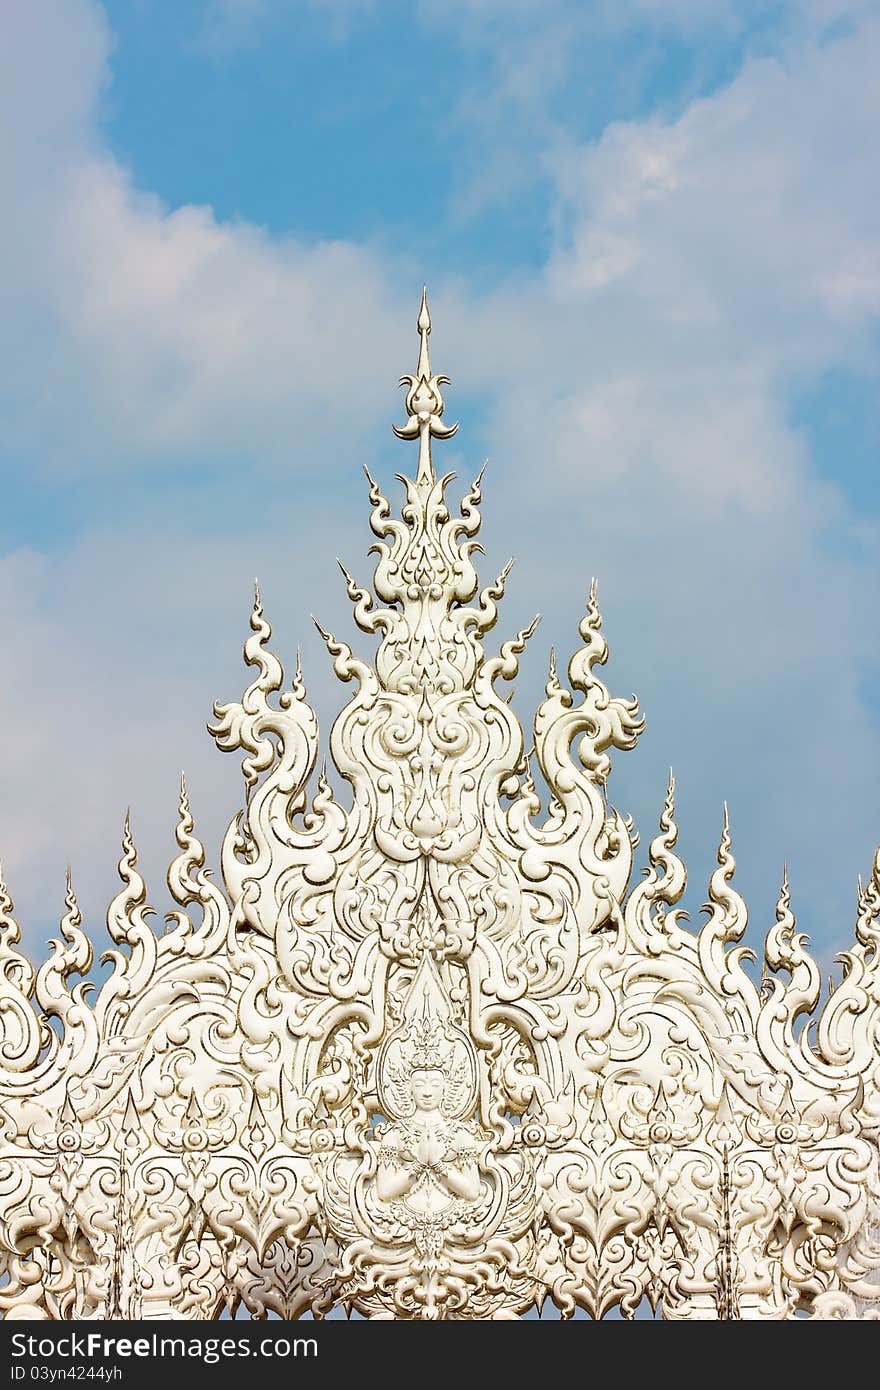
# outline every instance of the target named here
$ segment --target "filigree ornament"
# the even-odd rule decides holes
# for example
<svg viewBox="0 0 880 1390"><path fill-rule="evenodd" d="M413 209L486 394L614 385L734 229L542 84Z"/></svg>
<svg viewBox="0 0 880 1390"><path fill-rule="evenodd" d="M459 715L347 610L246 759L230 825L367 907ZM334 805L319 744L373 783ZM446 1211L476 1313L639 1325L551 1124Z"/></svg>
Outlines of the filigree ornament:
<svg viewBox="0 0 880 1390"><path fill-rule="evenodd" d="M21 954L12 900L0 884L0 1308L9 1319L250 1316L321 1317L336 1305L372 1318L515 1318L551 1300L563 1315L634 1314L643 1300L668 1319L876 1318L880 1312L880 850L858 900L855 943L843 956L843 979L822 1005L819 973L796 926L786 871L758 985L752 979L726 809L702 929L687 931L671 776L643 880L630 886L636 832L605 795L612 754L634 748L645 725L636 700L613 697L598 674L608 657L594 582L564 683L553 655L530 746L500 686L512 680L537 619L488 654L482 641L496 624L509 567L481 589L476 573L482 474L452 515L430 445L453 434L429 355L430 313L422 296L418 370L405 378L407 420L395 433L420 445L399 518L368 474L376 569L371 591L341 568L358 627L378 643L371 662L321 627L337 676L354 690L330 731L329 754L352 794L343 805L319 763L319 730L298 662L287 687L257 590L243 655L254 676L240 701L217 704L211 731L220 749L241 755L246 797L222 843L222 887L213 883L182 782L166 932L156 935L127 817L119 866L122 887L108 909L111 975L89 1005L92 948L69 880L59 939L38 971ZM550 792L543 810L535 774Z"/></svg>
<svg viewBox="0 0 880 1390"><path fill-rule="evenodd" d="M472 1113L477 1100L477 1071L475 1049L466 1034L452 1023L452 1012L437 971L427 953L423 957L404 1006L402 1022L387 1038L377 1060L377 1092L380 1105L384 1112L399 1119L409 1118L416 1110L416 1101L412 1094L414 1075L426 1079L432 1075L440 1089L437 1107L446 1119L460 1118L464 1113Z"/></svg>

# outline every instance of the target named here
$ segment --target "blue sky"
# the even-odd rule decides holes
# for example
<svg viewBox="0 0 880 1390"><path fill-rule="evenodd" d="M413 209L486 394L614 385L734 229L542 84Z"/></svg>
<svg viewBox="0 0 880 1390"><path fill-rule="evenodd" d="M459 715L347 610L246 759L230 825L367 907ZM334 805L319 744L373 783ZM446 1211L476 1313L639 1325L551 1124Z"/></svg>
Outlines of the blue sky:
<svg viewBox="0 0 880 1390"><path fill-rule="evenodd" d="M497 640L543 611L514 699L525 723L541 694L548 646L572 650L590 576L598 574L615 692L638 691L649 721L638 751L619 757L611 791L650 839L673 763L694 916L704 898L726 796L756 943L770 922L783 857L788 857L799 918L826 962L851 936L855 883L880 839L878 662L880 204L876 188L880 4L811 0L789 5L707 0L415 0L36 0L9 13L0 65L0 169L7 211L0 234L0 625L5 646L0 854L33 951L58 921L68 858L94 935L113 884L118 829L127 803L159 909L182 764L211 857L240 796L235 767L202 732L214 699L238 694L251 579L258 572L284 659L302 642L308 683L325 727L341 701L307 615L351 631L334 556L364 577L369 539L361 463L384 480L414 463L388 428L402 411L396 378L415 363L414 321L423 279L432 291L434 365L452 376L447 409L463 426L441 460L468 481L487 454L486 571L518 556Z"/></svg>

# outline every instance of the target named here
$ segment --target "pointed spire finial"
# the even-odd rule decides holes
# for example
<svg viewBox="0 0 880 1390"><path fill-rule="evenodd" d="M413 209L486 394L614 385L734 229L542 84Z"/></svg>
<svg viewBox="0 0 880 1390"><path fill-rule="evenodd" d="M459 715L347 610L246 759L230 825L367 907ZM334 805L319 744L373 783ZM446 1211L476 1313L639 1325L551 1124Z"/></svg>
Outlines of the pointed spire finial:
<svg viewBox="0 0 880 1390"><path fill-rule="evenodd" d="M418 319L420 346L417 373L402 375L400 385L408 385L406 407L408 418L404 426L393 426L395 434L402 439L419 439L420 446L417 482L431 485L435 481L430 450L430 437L445 439L452 436L458 428L457 423L451 426L443 425L442 417L445 405L440 387L449 382L449 378L441 374L432 374L430 361L428 341L431 330L431 320L425 287L423 292Z"/></svg>
<svg viewBox="0 0 880 1390"><path fill-rule="evenodd" d="M70 940L69 934L81 925L82 918L72 880L72 872L69 864L66 870L66 888L64 900L65 912L60 922L61 932Z"/></svg>
<svg viewBox="0 0 880 1390"><path fill-rule="evenodd" d="M670 767L663 809L660 820L661 830L668 831L675 825L675 802L676 784L673 769Z"/></svg>
<svg viewBox="0 0 880 1390"><path fill-rule="evenodd" d="M431 376L428 339L431 331L431 321L427 298L426 286L424 286L418 319L418 327L420 338L420 349L418 371L420 379L429 380Z"/></svg>

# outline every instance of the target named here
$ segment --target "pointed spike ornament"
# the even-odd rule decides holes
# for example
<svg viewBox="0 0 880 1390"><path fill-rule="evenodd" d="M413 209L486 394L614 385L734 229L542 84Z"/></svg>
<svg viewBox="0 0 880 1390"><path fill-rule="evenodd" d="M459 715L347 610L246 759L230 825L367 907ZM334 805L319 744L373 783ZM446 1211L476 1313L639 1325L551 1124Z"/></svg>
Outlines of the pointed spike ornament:
<svg viewBox="0 0 880 1390"><path fill-rule="evenodd" d="M789 936L794 932L795 922L791 909L791 896L788 867L787 861L784 860L780 891L776 906L776 918L778 922Z"/></svg>
<svg viewBox="0 0 880 1390"><path fill-rule="evenodd" d="M121 1129L122 1134L133 1139L141 1133L141 1123L131 1087L126 1094L126 1100Z"/></svg>
<svg viewBox="0 0 880 1390"><path fill-rule="evenodd" d="M68 864L66 871L66 878L65 905L66 911L61 924L61 929L64 935L69 938L72 931L80 926L83 921L76 894L73 887L71 869Z"/></svg>
<svg viewBox="0 0 880 1390"><path fill-rule="evenodd" d="M416 482L423 487L431 486L435 482L430 445L431 438L446 439L452 437L458 429L458 424L445 425L442 420L445 404L440 386L450 383L446 375L432 374L428 340L432 329L426 291L424 287L417 323L420 341L418 366L416 374L406 374L400 378L400 385L409 387L405 402L408 418L404 426L391 426L400 439L419 439L419 461Z"/></svg>
<svg viewBox="0 0 880 1390"><path fill-rule="evenodd" d="M427 298L427 289L424 285L417 324L420 338L420 349L418 367L419 379L429 380L431 373L429 355L428 340L431 330L431 321Z"/></svg>

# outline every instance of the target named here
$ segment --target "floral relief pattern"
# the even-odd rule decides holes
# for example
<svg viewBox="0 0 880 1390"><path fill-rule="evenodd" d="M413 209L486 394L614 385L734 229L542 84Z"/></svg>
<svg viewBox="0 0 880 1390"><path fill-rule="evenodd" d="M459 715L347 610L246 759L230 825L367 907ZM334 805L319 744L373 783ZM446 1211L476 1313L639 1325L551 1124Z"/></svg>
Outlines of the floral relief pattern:
<svg viewBox="0 0 880 1390"><path fill-rule="evenodd" d="M536 622L490 653L482 643L496 624L508 570L481 588L475 567L483 480L477 477L454 514L446 500L451 477L436 477L430 445L454 433L429 355L430 314L422 296L418 371L407 377L405 438L418 442L419 459L399 516L368 475L376 567L371 590L342 570L358 627L377 642L372 663L321 628L337 677L353 691L330 731L329 755L350 793L344 805L319 764L319 729L299 665L286 686L258 591L243 656L254 676L240 701L216 704L210 731L221 750L240 754L246 797L221 846L222 887L212 881L183 783L169 887L176 907L158 936L126 820L118 892L108 910L111 974L90 1003L91 945L69 880L58 940L38 970L21 954L13 903L0 883L0 1311L10 1319L255 1316L324 1316L335 1306L380 1319L516 1318L550 1300L563 1315L633 1315L643 1300L668 1319L880 1317L880 849L859 898L854 942L843 958L843 979L822 1003L820 975L796 926L787 874L765 946L763 980L752 979L726 810L703 924L696 934L685 928L672 777L642 879L632 883L635 828L605 797L612 755L634 748L645 725L636 700L613 697L598 675L608 656L594 582L564 681L553 658L529 743L505 695Z"/></svg>

